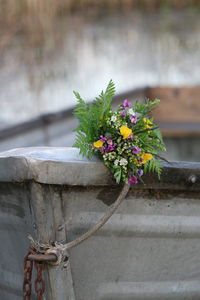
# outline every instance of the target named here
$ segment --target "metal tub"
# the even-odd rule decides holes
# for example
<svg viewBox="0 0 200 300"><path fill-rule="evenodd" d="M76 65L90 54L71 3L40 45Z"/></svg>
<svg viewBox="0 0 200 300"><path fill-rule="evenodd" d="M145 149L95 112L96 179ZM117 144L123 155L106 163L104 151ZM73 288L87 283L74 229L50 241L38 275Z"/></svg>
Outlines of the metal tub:
<svg viewBox="0 0 200 300"><path fill-rule="evenodd" d="M117 211L105 225L96 234L80 245L70 250L69 255L69 263L65 266L47 266L45 271L46 279L46 299L51 300L75 299L80 300L111 300L126 299L137 300L184 299L196 300L200 298L200 163L181 163L175 162L170 164L165 164L160 183L153 175L148 175L145 179L146 185L138 185L132 186L126 199ZM0 154L0 222L1 236L0 251L1 255L0 300L22 299L21 289L23 278L23 259L29 245L27 238L28 233L43 242L56 241L66 242L78 236L99 220L116 198L121 188L115 185L109 172L102 163L95 159L89 161L79 156L77 150L73 148L28 148L8 151Z"/></svg>

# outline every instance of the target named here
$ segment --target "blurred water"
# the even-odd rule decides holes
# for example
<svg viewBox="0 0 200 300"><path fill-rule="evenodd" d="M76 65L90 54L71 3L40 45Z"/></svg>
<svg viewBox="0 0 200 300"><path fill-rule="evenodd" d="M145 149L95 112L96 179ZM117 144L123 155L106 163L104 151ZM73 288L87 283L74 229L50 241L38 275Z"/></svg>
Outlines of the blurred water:
<svg viewBox="0 0 200 300"><path fill-rule="evenodd" d="M94 97L106 84L112 78L116 84L118 92L148 85L192 85L200 83L200 18L198 12L148 13L149 14L136 13L85 17L68 17L60 19L53 26L54 30L49 32L43 32L41 37L37 39L42 33L33 31L33 36L19 35L12 37L12 42L6 47L0 49L0 127L13 123L18 122L49 112L72 106L75 102L71 90L77 90L87 99ZM31 44L32 39L37 41Z"/></svg>

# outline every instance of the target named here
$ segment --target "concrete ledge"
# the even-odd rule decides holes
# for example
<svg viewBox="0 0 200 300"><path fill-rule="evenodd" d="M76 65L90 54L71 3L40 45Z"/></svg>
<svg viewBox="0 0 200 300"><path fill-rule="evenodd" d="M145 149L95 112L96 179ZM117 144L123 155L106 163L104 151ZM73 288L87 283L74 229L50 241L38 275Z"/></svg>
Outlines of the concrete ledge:
<svg viewBox="0 0 200 300"><path fill-rule="evenodd" d="M79 150L75 148L67 148L63 147L59 148L55 147L36 147L32 148L27 148L15 149L0 153L0 182L21 182L33 180L39 183L47 184L68 185L79 185L83 186L92 185L113 185L115 183L109 171L98 158L94 157L90 160L79 155ZM169 164L165 163L163 164L164 168L160 182L155 175L150 174L144 178L146 185L137 185L141 188L166 189L200 190L200 163L174 162L170 162ZM196 175L196 182L192 184L189 180L190 175Z"/></svg>

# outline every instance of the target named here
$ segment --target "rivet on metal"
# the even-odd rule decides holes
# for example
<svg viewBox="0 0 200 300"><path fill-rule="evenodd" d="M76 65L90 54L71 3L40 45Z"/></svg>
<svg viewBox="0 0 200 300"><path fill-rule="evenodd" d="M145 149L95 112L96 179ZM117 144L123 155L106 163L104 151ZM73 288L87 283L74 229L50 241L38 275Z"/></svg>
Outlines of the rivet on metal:
<svg viewBox="0 0 200 300"><path fill-rule="evenodd" d="M188 179L189 182L193 184L196 183L197 179L196 175L190 175Z"/></svg>

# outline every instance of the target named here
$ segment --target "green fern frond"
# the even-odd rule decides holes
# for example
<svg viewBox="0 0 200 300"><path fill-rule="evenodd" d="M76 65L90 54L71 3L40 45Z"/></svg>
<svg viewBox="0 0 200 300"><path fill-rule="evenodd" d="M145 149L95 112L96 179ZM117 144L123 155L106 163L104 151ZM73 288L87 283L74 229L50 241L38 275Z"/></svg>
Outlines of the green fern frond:
<svg viewBox="0 0 200 300"><path fill-rule="evenodd" d="M111 106L112 99L115 94L115 86L112 80L110 80L106 89L105 92L103 90L101 93L98 97L96 97L94 101L95 109L99 108L99 115L100 119L102 119L105 113L109 110L110 110Z"/></svg>
<svg viewBox="0 0 200 300"><path fill-rule="evenodd" d="M111 109L111 102L113 97L115 93L115 86L111 79L104 93L102 90L101 94L91 103L86 103L81 97L79 93L73 92L77 100L77 104L75 107L74 113L75 117L79 120L79 126L73 131L77 132L76 141L73 146L80 149L80 154L90 157L93 152L92 146L91 146L94 141L98 139L100 134L99 129L103 120L105 123L106 116Z"/></svg>
<svg viewBox="0 0 200 300"><path fill-rule="evenodd" d="M75 142L73 146L80 149L80 154L83 156L87 156L89 158L92 156L93 150L90 144L88 144L87 140L87 136L83 133L81 131L77 132L77 133Z"/></svg>
<svg viewBox="0 0 200 300"><path fill-rule="evenodd" d="M148 99L146 99L145 103L140 104L137 100L134 106L135 111L140 114L141 114L141 117L143 117L147 115L151 112L154 107L160 103L160 100L156 98L152 101L151 101Z"/></svg>
<svg viewBox="0 0 200 300"><path fill-rule="evenodd" d="M144 172L147 173L149 172L156 173L159 179L160 179L161 174L162 170L162 167L159 160L155 159L152 159L145 164L144 165Z"/></svg>

